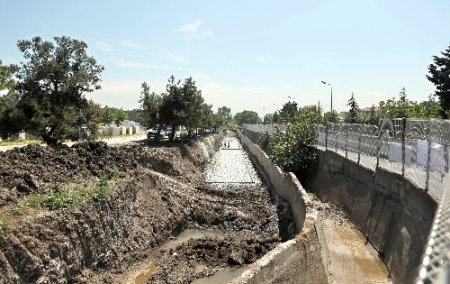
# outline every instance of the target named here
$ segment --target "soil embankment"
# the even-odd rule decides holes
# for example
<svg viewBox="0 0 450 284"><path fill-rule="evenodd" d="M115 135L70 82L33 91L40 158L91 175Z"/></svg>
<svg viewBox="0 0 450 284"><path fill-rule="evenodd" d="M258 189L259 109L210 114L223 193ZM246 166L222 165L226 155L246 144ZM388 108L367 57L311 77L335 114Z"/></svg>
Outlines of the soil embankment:
<svg viewBox="0 0 450 284"><path fill-rule="evenodd" d="M272 202L266 186L260 182L253 182L242 186L226 183L216 187L204 181L203 171L208 162L204 144L196 142L155 147L150 147L140 144L110 147L103 143L83 143L68 147L52 148L33 145L0 153L0 265L1 283L135 283L188 283L197 278L206 277L225 267L239 267L254 262L277 245L280 241L277 208ZM202 233L205 237L175 242L177 235L184 232L188 234ZM209 140L210 151L214 143Z"/></svg>

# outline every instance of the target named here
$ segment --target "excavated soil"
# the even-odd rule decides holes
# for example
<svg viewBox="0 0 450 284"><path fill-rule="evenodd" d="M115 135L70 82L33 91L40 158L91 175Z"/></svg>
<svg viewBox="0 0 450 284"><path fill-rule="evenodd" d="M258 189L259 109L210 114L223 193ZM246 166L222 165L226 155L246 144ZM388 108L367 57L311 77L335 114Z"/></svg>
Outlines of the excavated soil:
<svg viewBox="0 0 450 284"><path fill-rule="evenodd" d="M277 245L280 241L279 219L277 213L288 211L282 202L275 206L266 186L261 184L211 186L205 182L203 172L208 160L204 144L196 142L155 147L150 147L140 144L110 147L103 143L90 142L75 145L71 147L47 148L35 145L0 153L0 221L9 223L0 233L0 283L134 283L139 279L143 283L189 283L198 278L205 277L225 267L240 267L255 261ZM41 209L24 208L20 201L29 194L50 192L58 184L78 184L117 171L109 181L107 199L94 198L84 203L53 211ZM171 241L184 230L213 230L221 233L222 237L208 237L175 244ZM144 270L148 272L144 278L139 278ZM209 153L214 152L210 144Z"/></svg>

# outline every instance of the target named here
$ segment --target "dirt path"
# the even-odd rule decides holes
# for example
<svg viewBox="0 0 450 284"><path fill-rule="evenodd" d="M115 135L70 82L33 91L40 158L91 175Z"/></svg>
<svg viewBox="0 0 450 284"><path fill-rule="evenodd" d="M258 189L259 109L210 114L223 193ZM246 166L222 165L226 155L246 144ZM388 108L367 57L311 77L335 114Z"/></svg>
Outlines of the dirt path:
<svg viewBox="0 0 450 284"><path fill-rule="evenodd" d="M105 142L109 145L125 144L146 139L146 135L147 134L144 133L140 134L123 136L111 137L107 137L96 140L97 141L101 141ZM30 144L28 143L22 143L18 142L17 144L4 146L0 146L0 152L4 152L11 149L24 147ZM74 142L70 141L68 142L64 142L65 145L70 146L74 145L76 143L80 143L78 142ZM37 144L40 145L45 146L45 144L41 143L43 144Z"/></svg>

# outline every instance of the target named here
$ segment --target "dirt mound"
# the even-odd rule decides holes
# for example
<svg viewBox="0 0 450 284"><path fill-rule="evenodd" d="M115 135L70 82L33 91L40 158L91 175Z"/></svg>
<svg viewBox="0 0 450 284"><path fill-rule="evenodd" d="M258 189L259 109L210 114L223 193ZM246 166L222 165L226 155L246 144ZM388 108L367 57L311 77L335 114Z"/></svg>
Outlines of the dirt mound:
<svg viewBox="0 0 450 284"><path fill-rule="evenodd" d="M110 147L104 142L84 142L70 147L63 145L54 148L32 145L0 153L0 206L17 201L18 197L26 194L46 191L50 187L55 184L68 181L78 182L93 176L99 176L116 171L125 172L134 170L139 166L150 168L168 175L173 176L184 182L200 184L202 180L200 166L206 162L205 158L201 156L202 150L195 146L195 143L180 144L169 147L144 147L140 145L133 145Z"/></svg>

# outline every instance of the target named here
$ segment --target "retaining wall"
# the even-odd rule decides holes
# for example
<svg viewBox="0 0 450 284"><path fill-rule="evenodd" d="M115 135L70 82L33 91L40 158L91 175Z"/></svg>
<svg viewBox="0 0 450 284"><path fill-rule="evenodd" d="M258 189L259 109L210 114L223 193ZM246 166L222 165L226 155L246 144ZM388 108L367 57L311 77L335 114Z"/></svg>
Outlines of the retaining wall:
<svg viewBox="0 0 450 284"><path fill-rule="evenodd" d="M269 179L275 191L290 204L294 221L299 232L295 238L286 242L280 244L255 263L251 264L247 270L243 272L239 278L234 280L232 283L286 283L327 283L327 278L321 255L321 248L317 232L314 223L317 217L317 213L310 204L307 194L294 174L284 172L270 160L266 153L260 149L257 145L251 142L245 135L238 133L240 139L242 144L254 158L261 167Z"/></svg>
<svg viewBox="0 0 450 284"><path fill-rule="evenodd" d="M394 283L412 283L416 275L426 241L433 219L437 204L423 189L405 179L401 175L382 169L375 171L366 168L333 152L318 149L318 164L310 178L305 181L308 187L322 200L328 202L334 202L348 213L351 220L373 245L377 250L390 271Z"/></svg>

